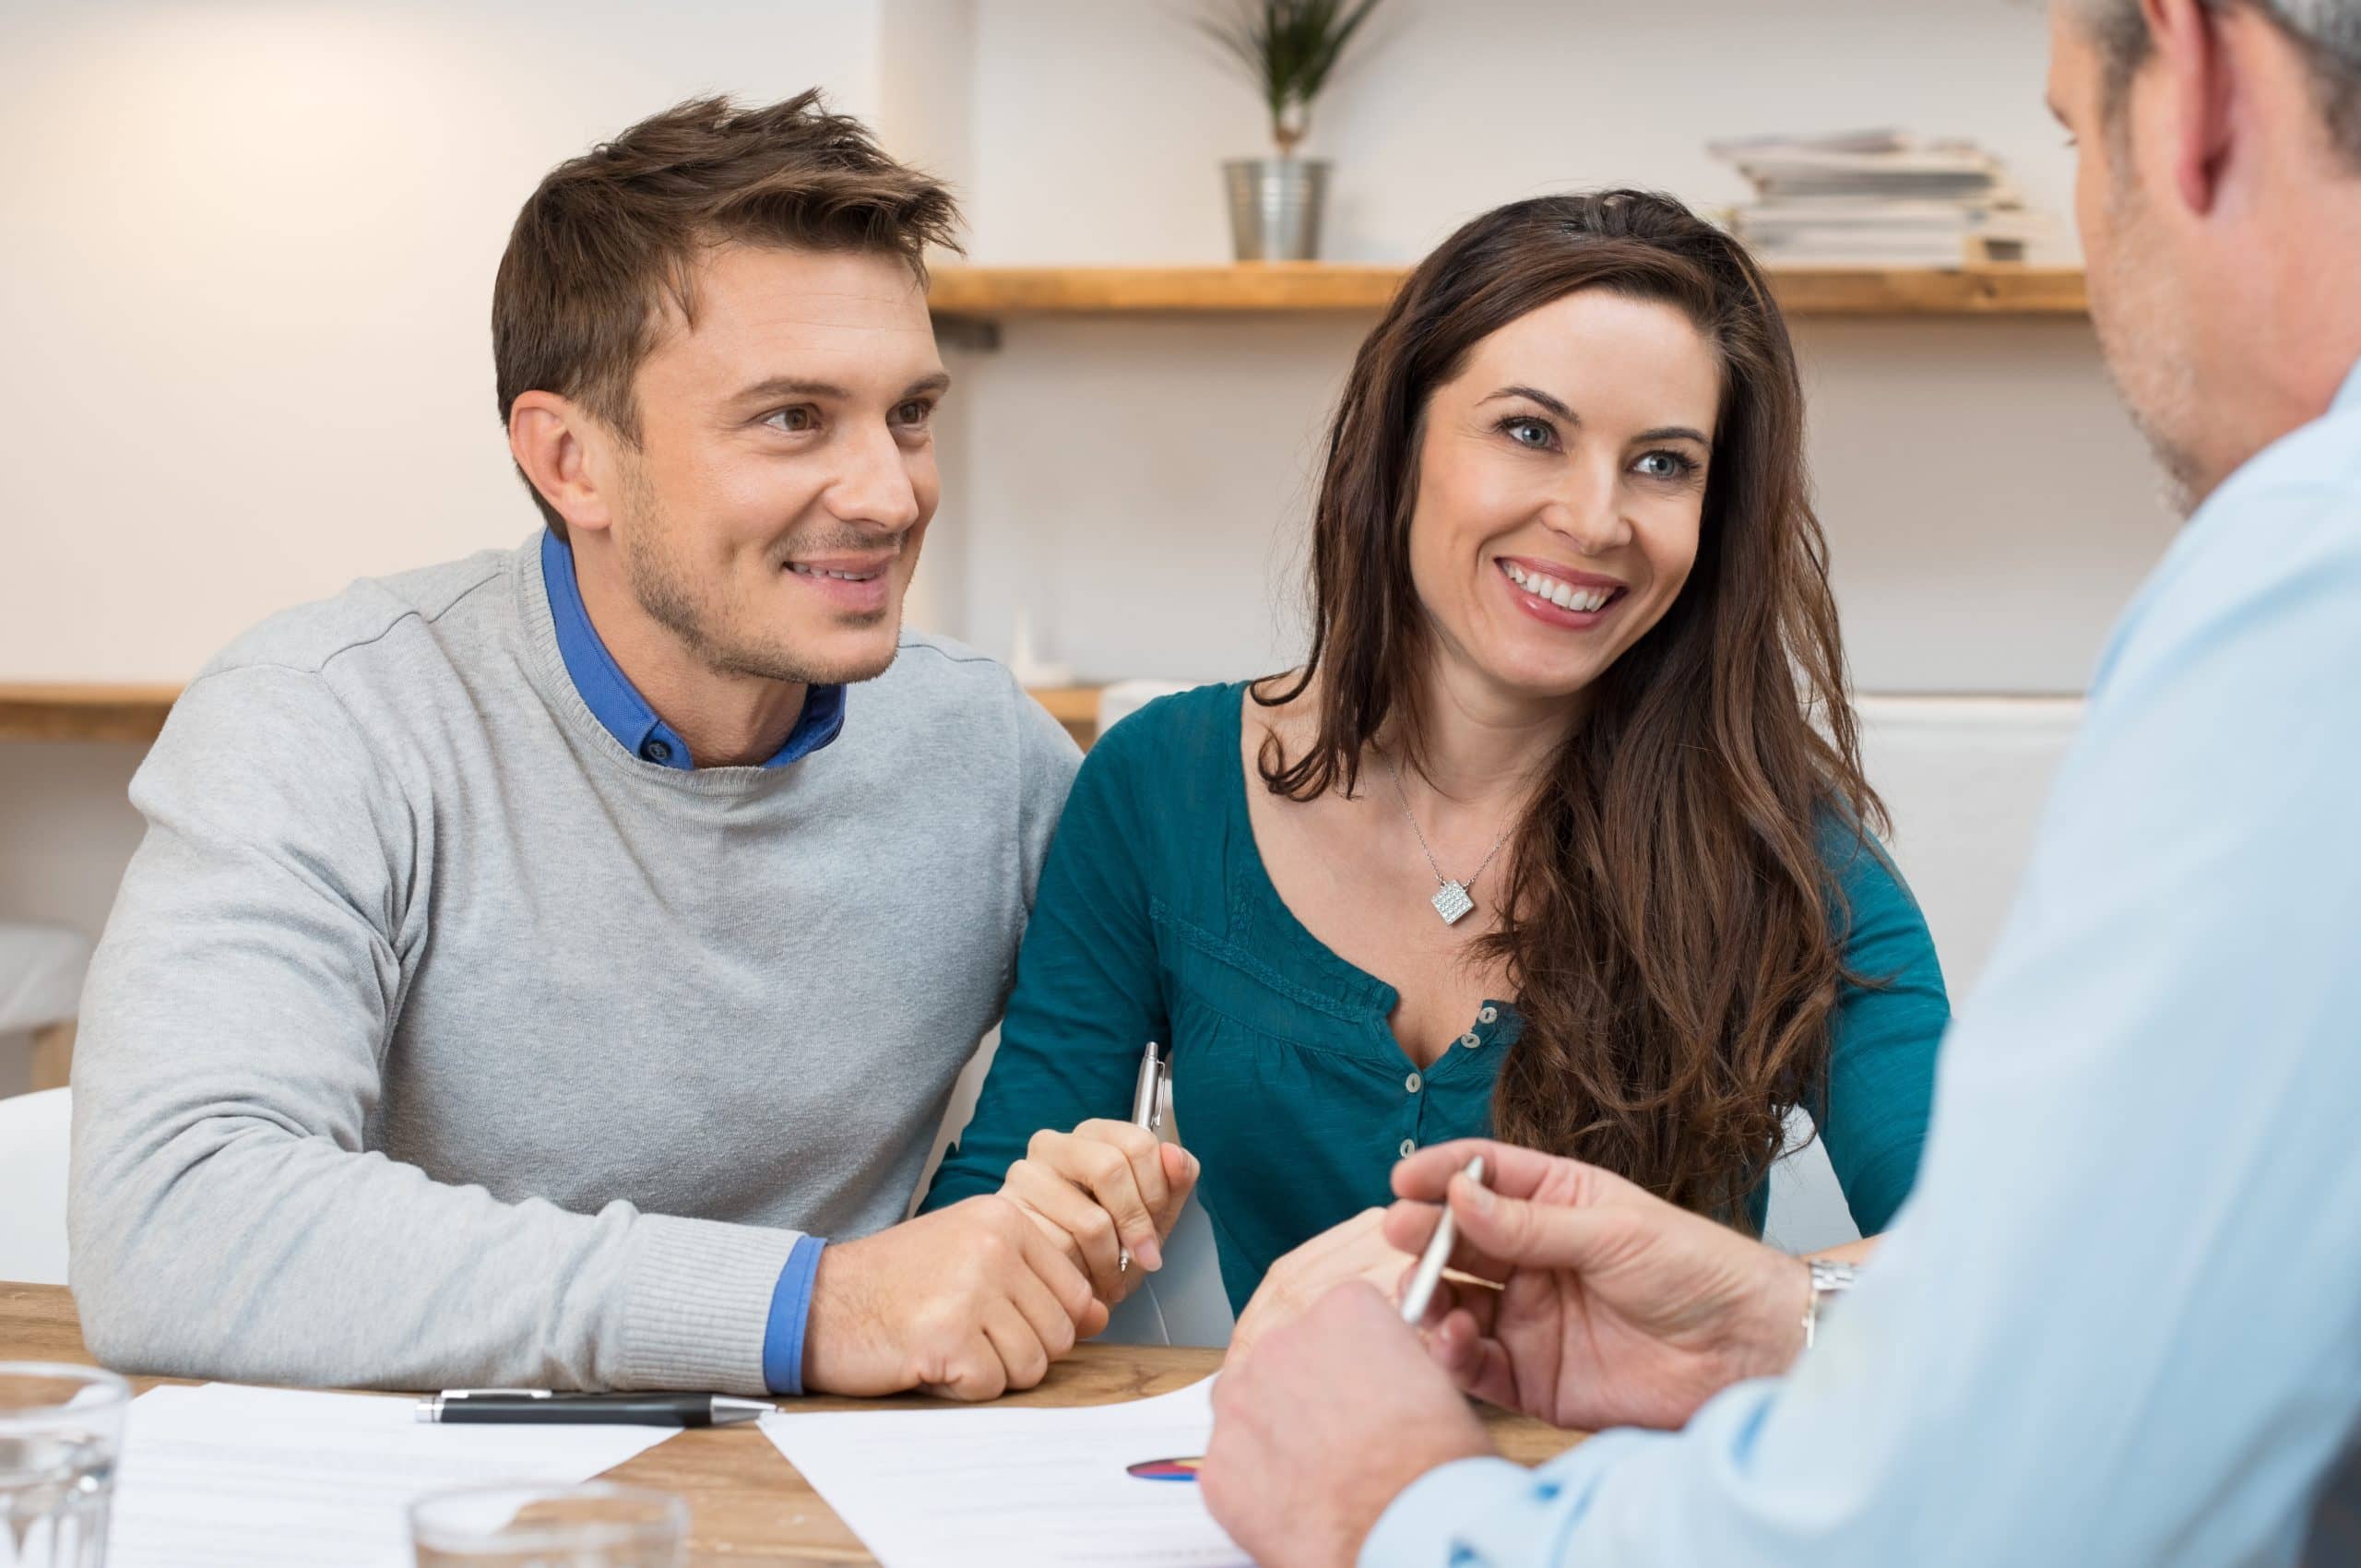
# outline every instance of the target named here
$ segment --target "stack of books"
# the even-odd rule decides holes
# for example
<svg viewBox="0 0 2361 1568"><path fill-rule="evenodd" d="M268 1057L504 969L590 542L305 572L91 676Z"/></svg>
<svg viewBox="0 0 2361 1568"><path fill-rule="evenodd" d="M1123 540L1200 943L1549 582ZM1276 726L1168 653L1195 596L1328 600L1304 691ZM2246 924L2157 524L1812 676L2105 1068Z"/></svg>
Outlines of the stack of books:
<svg viewBox="0 0 2361 1568"><path fill-rule="evenodd" d="M1757 199L1736 209L1731 228L1766 264L1812 267L1950 267L2022 263L2028 246L2047 235L2042 217L2026 210L1999 159L1967 141L1924 141L1890 129L1811 137L1773 136L1708 144L1713 155L1736 166L1755 190Z"/></svg>

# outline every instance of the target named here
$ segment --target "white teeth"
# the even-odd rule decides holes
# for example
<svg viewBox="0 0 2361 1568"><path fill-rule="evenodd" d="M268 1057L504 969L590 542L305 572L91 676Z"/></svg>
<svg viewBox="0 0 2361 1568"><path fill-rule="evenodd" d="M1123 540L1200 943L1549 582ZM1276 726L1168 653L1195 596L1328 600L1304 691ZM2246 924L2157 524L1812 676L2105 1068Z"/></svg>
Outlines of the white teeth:
<svg viewBox="0 0 2361 1568"><path fill-rule="evenodd" d="M1581 612L1596 612L1604 606L1614 590L1578 588L1544 575L1529 572L1512 563L1502 562L1503 568L1512 581L1530 593L1565 609Z"/></svg>
<svg viewBox="0 0 2361 1568"><path fill-rule="evenodd" d="M824 576L849 582L864 582L873 580L881 574L875 573L853 573L813 568L800 564L790 563L789 569L797 574L811 576Z"/></svg>

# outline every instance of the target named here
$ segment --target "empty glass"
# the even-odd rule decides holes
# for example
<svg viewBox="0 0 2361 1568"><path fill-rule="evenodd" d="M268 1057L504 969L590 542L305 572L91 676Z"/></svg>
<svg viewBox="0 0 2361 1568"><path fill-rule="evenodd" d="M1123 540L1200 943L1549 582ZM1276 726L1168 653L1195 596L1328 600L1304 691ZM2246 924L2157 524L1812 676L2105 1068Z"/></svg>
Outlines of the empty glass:
<svg viewBox="0 0 2361 1568"><path fill-rule="evenodd" d="M573 1487L482 1487L433 1493L412 1504L409 1514L415 1560L420 1568L682 1568L687 1560L688 1512L681 1498L652 1491L597 1482Z"/></svg>
<svg viewBox="0 0 2361 1568"><path fill-rule="evenodd" d="M101 1370L64 1364L0 1362L0 1568L101 1568L105 1552L109 1505L130 1390L122 1378Z"/></svg>

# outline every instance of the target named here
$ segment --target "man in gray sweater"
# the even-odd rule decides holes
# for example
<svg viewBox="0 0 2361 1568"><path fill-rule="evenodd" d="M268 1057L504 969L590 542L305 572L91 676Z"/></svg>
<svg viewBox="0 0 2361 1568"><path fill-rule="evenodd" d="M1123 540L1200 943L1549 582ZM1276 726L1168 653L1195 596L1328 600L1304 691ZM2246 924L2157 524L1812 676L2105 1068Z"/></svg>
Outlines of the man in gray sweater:
<svg viewBox="0 0 2361 1568"><path fill-rule="evenodd" d="M900 633L900 609L939 491L928 421L946 384L923 297L923 247L953 240L951 198L808 96L760 110L689 102L552 172L520 213L494 287L497 391L512 452L547 525L525 546L368 583L276 618L235 642L193 682L132 788L148 824L90 975L76 1070L71 1281L93 1351L125 1370L270 1382L417 1387L475 1384L875 1394L919 1385L980 1398L1031 1383L1105 1315L1077 1268L999 1196L902 1221L955 1077L1000 1012L1040 864L1077 759L1072 742L999 665L943 641Z"/></svg>

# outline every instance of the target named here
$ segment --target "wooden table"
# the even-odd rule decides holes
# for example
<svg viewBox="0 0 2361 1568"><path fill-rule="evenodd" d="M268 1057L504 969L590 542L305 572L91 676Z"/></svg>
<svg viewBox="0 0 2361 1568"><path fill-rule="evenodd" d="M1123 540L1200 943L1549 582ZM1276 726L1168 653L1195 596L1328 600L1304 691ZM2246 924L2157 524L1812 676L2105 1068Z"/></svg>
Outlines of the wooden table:
<svg viewBox="0 0 2361 1568"><path fill-rule="evenodd" d="M751 1426L682 1431L606 1474L608 1479L670 1491L685 1498L691 1509L693 1562L712 1568L737 1563L874 1564L875 1559L758 1430ZM1106 1404L1172 1391L1216 1370L1220 1354L1213 1350L1086 1344L1054 1367L1043 1385L1003 1401L1012 1405L1065 1407ZM91 1365L70 1295L61 1287L0 1283L0 1360L42 1360ZM1578 1438L1533 1421L1487 1409L1484 1414L1504 1455L1536 1464L1569 1447ZM787 1403L790 1409L910 1408L943 1406L943 1402L907 1396L880 1402L813 1397ZM137 1391L180 1379L134 1378Z"/></svg>

